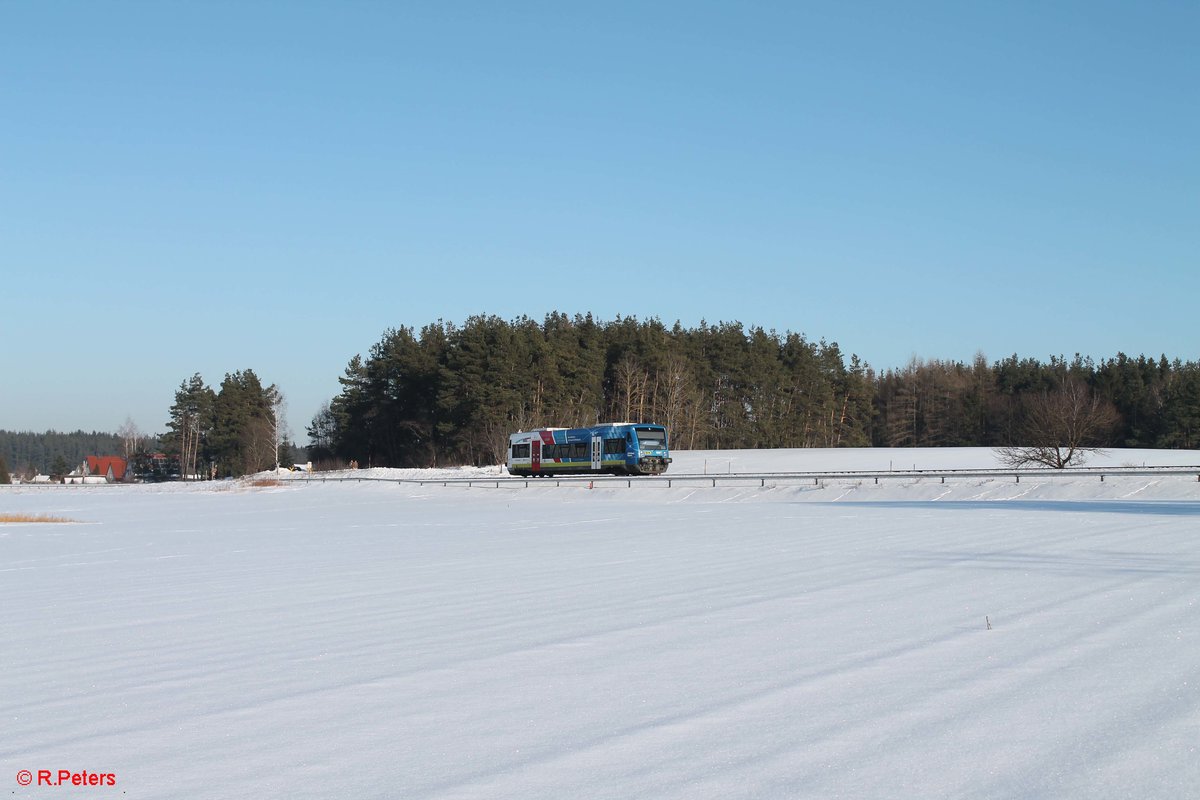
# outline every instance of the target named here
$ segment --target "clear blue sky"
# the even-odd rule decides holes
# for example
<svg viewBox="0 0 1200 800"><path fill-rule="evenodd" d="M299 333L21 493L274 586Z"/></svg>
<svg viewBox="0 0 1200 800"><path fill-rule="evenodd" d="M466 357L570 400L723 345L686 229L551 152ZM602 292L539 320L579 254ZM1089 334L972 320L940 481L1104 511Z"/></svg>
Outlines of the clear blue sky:
<svg viewBox="0 0 1200 800"><path fill-rule="evenodd" d="M919 358L1140 354L1200 358L1200 52L1200 3L1184 2L712 3L276 2L0 2L0 429L116 430L128 416L145 432L162 432L176 386L197 371L215 388L227 372L248 368L283 389L297 440L321 403L335 395L346 363L393 327L490 314L539 318L551 310L698 323L734 320L837 342L880 370Z"/></svg>

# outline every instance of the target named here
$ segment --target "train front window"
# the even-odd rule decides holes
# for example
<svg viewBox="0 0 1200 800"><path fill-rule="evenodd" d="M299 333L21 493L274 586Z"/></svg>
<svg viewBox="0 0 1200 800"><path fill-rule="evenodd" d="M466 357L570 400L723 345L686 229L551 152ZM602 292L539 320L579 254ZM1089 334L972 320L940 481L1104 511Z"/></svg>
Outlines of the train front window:
<svg viewBox="0 0 1200 800"><path fill-rule="evenodd" d="M664 430L651 428L636 428L637 436L642 449L653 450L666 448L666 434Z"/></svg>

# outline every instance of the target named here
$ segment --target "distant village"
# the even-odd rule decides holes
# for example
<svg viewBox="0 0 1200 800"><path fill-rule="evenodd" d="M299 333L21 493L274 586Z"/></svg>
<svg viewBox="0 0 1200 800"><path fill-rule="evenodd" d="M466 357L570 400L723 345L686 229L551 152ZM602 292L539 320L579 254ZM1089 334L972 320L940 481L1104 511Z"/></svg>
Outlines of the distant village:
<svg viewBox="0 0 1200 800"><path fill-rule="evenodd" d="M88 455L82 463L69 471L61 474L22 474L14 472L11 476L13 484L98 484L160 482L180 479L179 458L162 453L145 454L141 453L129 459L120 456L104 455Z"/></svg>
<svg viewBox="0 0 1200 800"><path fill-rule="evenodd" d="M217 478L215 469L197 474L182 475L178 457L162 453L139 453L129 459L119 456L89 455L75 468L61 474L25 473L11 473L11 484L53 484L82 485L136 483L154 483L184 480L211 480ZM313 469L311 461L280 467L281 471L309 471Z"/></svg>

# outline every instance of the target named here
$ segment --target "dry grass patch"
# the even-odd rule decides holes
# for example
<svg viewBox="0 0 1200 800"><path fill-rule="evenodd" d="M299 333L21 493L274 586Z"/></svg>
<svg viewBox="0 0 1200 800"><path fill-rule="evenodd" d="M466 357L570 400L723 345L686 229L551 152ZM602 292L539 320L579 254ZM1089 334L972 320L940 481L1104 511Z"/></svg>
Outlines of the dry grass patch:
<svg viewBox="0 0 1200 800"><path fill-rule="evenodd" d="M278 487L283 485L283 481L276 479L263 478L259 479L255 479L250 482L250 486L259 488L270 487Z"/></svg>
<svg viewBox="0 0 1200 800"><path fill-rule="evenodd" d="M0 513L0 524L7 523L72 523L77 521L69 518L43 514L22 514Z"/></svg>

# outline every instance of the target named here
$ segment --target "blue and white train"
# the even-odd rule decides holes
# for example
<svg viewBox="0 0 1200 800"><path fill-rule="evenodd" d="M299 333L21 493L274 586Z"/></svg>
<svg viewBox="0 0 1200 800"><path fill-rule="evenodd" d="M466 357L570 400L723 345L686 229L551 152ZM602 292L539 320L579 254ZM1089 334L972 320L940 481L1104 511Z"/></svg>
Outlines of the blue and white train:
<svg viewBox="0 0 1200 800"><path fill-rule="evenodd" d="M664 473L671 461L666 430L661 424L608 423L586 428L547 428L511 434L506 467L511 475L538 476L574 474L655 475Z"/></svg>

